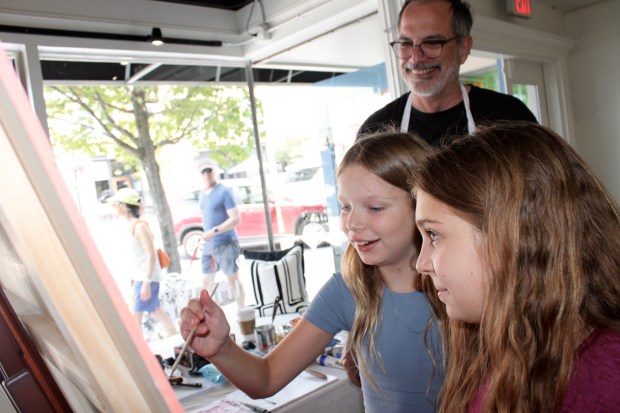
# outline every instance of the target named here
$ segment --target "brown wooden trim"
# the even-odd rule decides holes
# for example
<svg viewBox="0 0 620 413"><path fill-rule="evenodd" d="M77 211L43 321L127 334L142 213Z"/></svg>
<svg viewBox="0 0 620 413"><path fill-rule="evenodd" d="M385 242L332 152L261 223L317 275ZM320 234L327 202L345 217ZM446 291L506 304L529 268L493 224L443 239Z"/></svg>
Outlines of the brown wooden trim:
<svg viewBox="0 0 620 413"><path fill-rule="evenodd" d="M11 385L18 380L23 386L27 386L32 395L31 402L42 395L48 403L47 410L36 409L37 412L48 411L63 413L73 411L53 377L30 337L1 288L0 289L0 313L1 321L9 332L20 351L21 361L25 368L21 376L16 378L12 377L5 381L5 388L11 393ZM17 406L24 413L35 413L34 409L23 406L23 402ZM9 394L15 403L20 403L19 400L23 400L23 396L18 397Z"/></svg>

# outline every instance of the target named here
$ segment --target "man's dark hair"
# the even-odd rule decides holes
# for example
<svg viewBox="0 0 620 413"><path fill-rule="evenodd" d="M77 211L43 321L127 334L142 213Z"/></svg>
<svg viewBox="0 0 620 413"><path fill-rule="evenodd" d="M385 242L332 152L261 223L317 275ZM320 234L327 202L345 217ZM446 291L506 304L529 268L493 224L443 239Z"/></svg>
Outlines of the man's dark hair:
<svg viewBox="0 0 620 413"><path fill-rule="evenodd" d="M460 39L461 39L469 35L473 24L473 18L471 12L469 3L459 0L435 0L438 1L445 1L449 3L453 16L453 30L455 35ZM398 26L400 28L402 16L407 6L413 3L417 3L428 2L428 0L407 0L402 7L399 13Z"/></svg>

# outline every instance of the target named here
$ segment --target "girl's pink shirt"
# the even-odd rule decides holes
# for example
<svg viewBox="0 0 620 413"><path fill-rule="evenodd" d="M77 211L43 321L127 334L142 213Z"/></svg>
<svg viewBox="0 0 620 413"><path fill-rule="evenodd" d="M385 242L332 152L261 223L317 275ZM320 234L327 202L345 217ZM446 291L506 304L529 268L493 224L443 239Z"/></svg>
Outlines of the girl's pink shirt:
<svg viewBox="0 0 620 413"><path fill-rule="evenodd" d="M599 413L620 412L620 334L609 331L598 329L586 338L579 348L572 375L560 413ZM483 398L488 386L486 379L470 403L468 413L479 413L482 406Z"/></svg>

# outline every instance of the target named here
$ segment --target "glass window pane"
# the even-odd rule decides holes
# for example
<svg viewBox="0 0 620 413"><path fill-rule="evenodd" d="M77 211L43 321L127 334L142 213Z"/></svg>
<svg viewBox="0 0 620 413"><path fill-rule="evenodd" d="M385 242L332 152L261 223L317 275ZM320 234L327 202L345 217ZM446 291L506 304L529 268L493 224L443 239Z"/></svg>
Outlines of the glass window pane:
<svg viewBox="0 0 620 413"><path fill-rule="evenodd" d="M535 115L540 123L541 117L541 111L539 99L539 94L537 85L521 84L512 84L512 95L516 97L526 104L532 113Z"/></svg>
<svg viewBox="0 0 620 413"><path fill-rule="evenodd" d="M193 67L132 63L128 65L116 62L69 62L43 61L42 66L46 84L45 90L51 138L59 166L105 260L129 303L128 277L123 259L127 252L119 241L127 232L107 200L120 188L133 187L142 195L144 219L150 222L158 247L170 231L178 243L182 272L190 268L189 261L201 242L202 218L198 203L203 184L196 167L202 159L216 158L222 167L221 182L235 190L242 219L237 229L242 248L267 248L267 223L260 179L244 70L237 67ZM371 111L387 103L384 68L380 66L348 74L313 72L291 74L289 70L255 69L258 118L272 232L277 248L284 248L300 240L313 249L324 246L329 250L329 260L336 266L331 247L340 248L334 171L339 158L353 142L359 125ZM142 101L141 111L150 124L147 135L134 114ZM143 155L150 146L158 167L149 167L150 158ZM266 81L283 77L298 80L284 85ZM174 229L166 228L166 207ZM200 265L194 264L191 272L200 274ZM148 173L149 169L159 169L158 177ZM316 292L324 280L323 276L312 292ZM333 270L321 269L322 274L331 274ZM160 184L165 193L157 191Z"/></svg>

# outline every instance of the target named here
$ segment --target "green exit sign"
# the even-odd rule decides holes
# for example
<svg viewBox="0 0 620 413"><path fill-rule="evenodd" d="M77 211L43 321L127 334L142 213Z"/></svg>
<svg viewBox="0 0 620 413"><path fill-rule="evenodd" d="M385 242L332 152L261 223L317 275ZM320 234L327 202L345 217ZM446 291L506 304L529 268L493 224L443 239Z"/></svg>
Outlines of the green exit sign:
<svg viewBox="0 0 620 413"><path fill-rule="evenodd" d="M530 0L506 0L507 8L507 12L512 15L520 17L529 18L531 14Z"/></svg>

